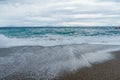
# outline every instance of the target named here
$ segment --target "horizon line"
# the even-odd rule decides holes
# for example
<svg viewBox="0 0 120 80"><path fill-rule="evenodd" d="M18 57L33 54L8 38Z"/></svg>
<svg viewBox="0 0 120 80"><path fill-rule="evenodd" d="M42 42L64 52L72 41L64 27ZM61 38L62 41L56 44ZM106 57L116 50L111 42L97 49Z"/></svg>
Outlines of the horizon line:
<svg viewBox="0 0 120 80"><path fill-rule="evenodd" d="M120 26L0 26L0 28L4 28L7 27L5 28L9 27L7 28L11 27L16 28L25 27L29 27L27 28L31 27L35 27L38 28L36 27L40 28L38 27L44 28L48 28L52 27L50 28L58 27L56 28L68 27L68 28L71 27L69 28L74 27L120 27Z"/></svg>

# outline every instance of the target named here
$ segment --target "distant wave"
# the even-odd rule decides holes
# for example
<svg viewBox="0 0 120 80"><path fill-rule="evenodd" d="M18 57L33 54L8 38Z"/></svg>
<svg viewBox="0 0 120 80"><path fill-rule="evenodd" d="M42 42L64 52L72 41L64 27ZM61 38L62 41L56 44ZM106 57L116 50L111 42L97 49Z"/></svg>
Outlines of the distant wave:
<svg viewBox="0 0 120 80"><path fill-rule="evenodd" d="M113 46L95 45L86 44L82 44L80 45L65 45L48 47L38 46L23 46L7 48L0 48L0 79L2 79L4 77L11 76L16 74L23 73L23 74L31 72L32 73L26 76L31 77L31 76L33 73L35 77L38 77L38 79L44 77L47 79L51 79L53 78L62 71L66 70L71 71L75 70L79 68L85 67L89 67L93 65L92 64L100 63L114 58L114 56L108 52L115 50L119 50L120 48L120 46Z"/></svg>
<svg viewBox="0 0 120 80"><path fill-rule="evenodd" d="M59 28L56 27L52 28L48 27L44 28L37 27L39 28L28 28L24 27L16 28L12 28L8 27L10 28L0 28L0 46L1 48L4 47L21 46L30 45L49 46L61 45L70 44L81 44L85 43L92 44L99 44L120 45L120 30L115 28L116 27L80 27L76 28L72 27L66 28L65 27Z"/></svg>

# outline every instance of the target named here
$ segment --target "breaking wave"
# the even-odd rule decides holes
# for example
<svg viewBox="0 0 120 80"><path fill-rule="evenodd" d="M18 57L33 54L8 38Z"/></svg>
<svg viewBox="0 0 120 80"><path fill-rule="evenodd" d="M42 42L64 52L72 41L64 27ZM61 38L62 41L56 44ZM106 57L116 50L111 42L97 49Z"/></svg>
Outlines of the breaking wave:
<svg viewBox="0 0 120 80"><path fill-rule="evenodd" d="M69 36L69 37L57 35L47 35L43 37L35 38L18 38L14 37L14 38L7 37L4 35L0 35L0 48L5 47L21 46L28 46L26 45L31 46L29 45L34 46L32 45L36 46L34 45L45 46L52 46L59 45L74 44L81 44L85 43L90 44L100 44L115 45L120 45L120 37L118 36L114 37L116 36L106 37L107 36L103 37L105 36L101 37L87 36L88 37L82 36L78 37L74 36Z"/></svg>

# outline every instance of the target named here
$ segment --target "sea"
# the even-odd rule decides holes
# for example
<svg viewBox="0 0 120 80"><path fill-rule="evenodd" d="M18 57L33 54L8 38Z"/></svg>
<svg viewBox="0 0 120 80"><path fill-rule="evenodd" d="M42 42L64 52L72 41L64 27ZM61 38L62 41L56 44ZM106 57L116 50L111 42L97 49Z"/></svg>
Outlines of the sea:
<svg viewBox="0 0 120 80"><path fill-rule="evenodd" d="M120 30L116 27L0 27L0 80L29 80L27 79L34 80L57 80L57 77L62 73L68 71L76 71L77 69L81 69L84 67L91 67L95 65L96 64L100 64L115 58L115 55L111 53L113 51L120 50Z"/></svg>
<svg viewBox="0 0 120 80"><path fill-rule="evenodd" d="M4 27L0 28L0 47L4 47L19 46L31 45L48 46L63 45L68 44L80 44L84 43L95 44L111 44L120 45L120 29L118 29L115 27L7 27L8 28Z"/></svg>

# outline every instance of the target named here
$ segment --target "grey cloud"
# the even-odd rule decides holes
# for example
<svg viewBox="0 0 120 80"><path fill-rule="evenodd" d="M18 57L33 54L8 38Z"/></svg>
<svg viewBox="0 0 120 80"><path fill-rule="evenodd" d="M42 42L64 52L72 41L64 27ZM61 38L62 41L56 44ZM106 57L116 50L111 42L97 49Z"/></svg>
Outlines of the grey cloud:
<svg viewBox="0 0 120 80"><path fill-rule="evenodd" d="M13 24L18 25L55 25L66 22L94 22L104 24L114 24L118 25L117 21L119 21L120 19L120 15L119 17L120 11L120 10L119 6L114 4L115 5L105 5L110 1L114 1L112 0L107 1L109 0L100 1L96 0L96 3L99 3L99 1L101 5L98 4L96 5L93 0L90 0L91 2L93 1L93 5L92 3L90 5L85 3L87 2L87 0L83 0L85 1L83 4L76 3L75 4L73 0L70 0L67 3L67 0L60 0L62 1L54 0L36 0L36 2L33 0L5 0L7 1L0 0L1 5L4 1L4 6L1 6L0 4L1 9L0 7L1 14L0 12L0 21L1 25L9 25ZM97 14L101 14L104 16L98 17L85 17L72 17L72 16L80 14L78 15L87 14L88 14L88 16L91 14L95 15ZM109 15L117 15L119 16L114 16L110 17ZM42 20L44 19L41 18L49 18L47 21L47 19ZM107 2L104 4L101 3L105 1ZM49 20L50 19L56 19L54 20ZM68 3L70 2L71 2L73 1L73 3ZM16 6L16 4L20 4ZM75 0L78 1L79 3L79 0ZM33 19L34 18L36 19ZM19 24L20 23L22 24Z"/></svg>

